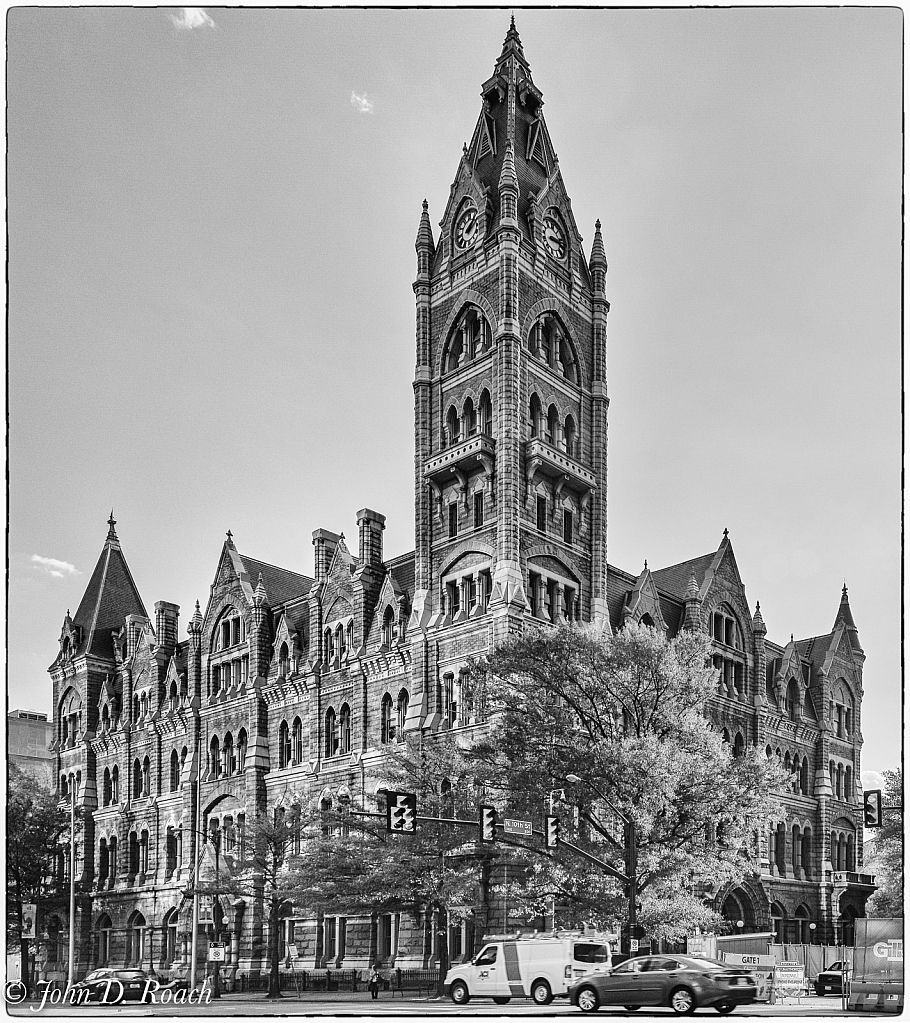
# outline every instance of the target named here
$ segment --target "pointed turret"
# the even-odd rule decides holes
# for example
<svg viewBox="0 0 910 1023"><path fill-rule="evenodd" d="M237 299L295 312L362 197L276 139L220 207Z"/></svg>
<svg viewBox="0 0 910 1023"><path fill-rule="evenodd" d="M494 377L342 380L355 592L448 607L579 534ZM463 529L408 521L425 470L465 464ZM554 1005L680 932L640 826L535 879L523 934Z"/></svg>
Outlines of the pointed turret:
<svg viewBox="0 0 910 1023"><path fill-rule="evenodd" d="M832 630L833 633L842 625L847 631L850 639L851 645L857 652L863 653L858 636L858 631L850 608L846 583L844 583L842 590L841 600Z"/></svg>
<svg viewBox="0 0 910 1023"><path fill-rule="evenodd" d="M694 631L701 627L701 609L702 601L698 584L694 571L689 574L685 596L685 608L683 628Z"/></svg>
<svg viewBox="0 0 910 1023"><path fill-rule="evenodd" d="M112 511L108 521L108 531L100 556L72 621L73 625L78 627L79 645L74 654L90 653L107 658L113 657L112 633L121 628L129 615L148 620L148 615L125 560L115 528L116 523Z"/></svg>
<svg viewBox="0 0 910 1023"><path fill-rule="evenodd" d="M258 577L257 585L253 595L253 601L256 606L268 605L268 598L261 571Z"/></svg>
<svg viewBox="0 0 910 1023"><path fill-rule="evenodd" d="M767 629L763 620L760 609L760 605L757 601L752 623L754 633L760 633L763 635L767 635Z"/></svg>
<svg viewBox="0 0 910 1023"><path fill-rule="evenodd" d="M523 49L513 14L511 17L510 26L504 40L502 51L497 62L497 67L510 56L515 56L530 72L530 68L523 53Z"/></svg>
<svg viewBox="0 0 910 1023"><path fill-rule="evenodd" d="M607 263L601 230L601 222L598 218L595 223L595 234L592 246L589 264L592 270L601 269L606 273L607 267Z"/></svg>
<svg viewBox="0 0 910 1023"><path fill-rule="evenodd" d="M193 627L201 631L203 623L203 617L198 599L195 603L195 611L191 621Z"/></svg>

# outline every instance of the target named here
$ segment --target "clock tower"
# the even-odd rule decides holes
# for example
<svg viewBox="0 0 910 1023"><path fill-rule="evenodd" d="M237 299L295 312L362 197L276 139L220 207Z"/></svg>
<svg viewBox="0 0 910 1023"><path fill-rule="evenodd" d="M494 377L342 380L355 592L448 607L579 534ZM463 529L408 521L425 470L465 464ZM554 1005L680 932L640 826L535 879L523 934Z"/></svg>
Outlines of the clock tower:
<svg viewBox="0 0 910 1023"><path fill-rule="evenodd" d="M415 489L416 545L412 637L483 621L488 644L523 628L526 618L589 620L610 628L606 607L606 434L607 428L605 255L598 222L587 260L543 111L543 95L534 83L513 19L491 77L481 86L482 106L470 143L464 147L436 240L425 202L417 238L415 418Z"/></svg>

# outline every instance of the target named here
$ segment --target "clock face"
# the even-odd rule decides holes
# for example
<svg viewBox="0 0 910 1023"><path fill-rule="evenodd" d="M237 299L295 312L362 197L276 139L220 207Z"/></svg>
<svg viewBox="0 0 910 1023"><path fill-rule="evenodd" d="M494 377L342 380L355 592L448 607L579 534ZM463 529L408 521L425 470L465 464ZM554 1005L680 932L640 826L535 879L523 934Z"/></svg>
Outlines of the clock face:
<svg viewBox="0 0 910 1023"><path fill-rule="evenodd" d="M476 237L478 228L477 216L478 212L476 207L468 205L460 214L456 222L454 235L456 244L460 249L465 249L473 243Z"/></svg>
<svg viewBox="0 0 910 1023"><path fill-rule="evenodd" d="M567 247L565 231L558 221L552 217L545 217L543 225L543 234L546 247L549 252L554 258L561 260L565 258Z"/></svg>

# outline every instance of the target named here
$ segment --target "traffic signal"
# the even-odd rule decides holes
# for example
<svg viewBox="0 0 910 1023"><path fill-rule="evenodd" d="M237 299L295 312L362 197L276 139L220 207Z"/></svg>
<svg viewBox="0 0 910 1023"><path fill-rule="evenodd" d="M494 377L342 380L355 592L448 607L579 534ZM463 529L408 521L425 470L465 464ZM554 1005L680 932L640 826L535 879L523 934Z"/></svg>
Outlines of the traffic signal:
<svg viewBox="0 0 910 1023"><path fill-rule="evenodd" d="M387 794L386 814L387 820L387 831L407 833L412 833L416 831L417 800L416 793L407 793L392 792Z"/></svg>
<svg viewBox="0 0 910 1023"><path fill-rule="evenodd" d="M868 828L882 827L882 790L865 790L863 794L864 818L864 826Z"/></svg>
<svg viewBox="0 0 910 1023"><path fill-rule="evenodd" d="M496 835L496 812L495 808L488 806L481 806L481 834L480 838L482 842L491 842L495 841Z"/></svg>
<svg viewBox="0 0 910 1023"><path fill-rule="evenodd" d="M559 818L555 816L546 816L546 846L549 848L554 848L559 845L560 837L560 825Z"/></svg>

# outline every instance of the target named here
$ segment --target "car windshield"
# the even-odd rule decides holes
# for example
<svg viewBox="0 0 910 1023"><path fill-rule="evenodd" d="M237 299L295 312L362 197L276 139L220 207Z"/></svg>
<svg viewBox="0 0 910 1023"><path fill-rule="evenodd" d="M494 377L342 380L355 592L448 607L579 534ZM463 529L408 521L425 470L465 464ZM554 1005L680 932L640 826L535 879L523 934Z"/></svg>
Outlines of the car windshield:
<svg viewBox="0 0 910 1023"><path fill-rule="evenodd" d="M618 966L612 972L617 974L634 973L641 972L643 959L629 959Z"/></svg>
<svg viewBox="0 0 910 1023"><path fill-rule="evenodd" d="M85 981L92 981L110 976L113 971L109 969L100 969L92 972L85 977Z"/></svg>

